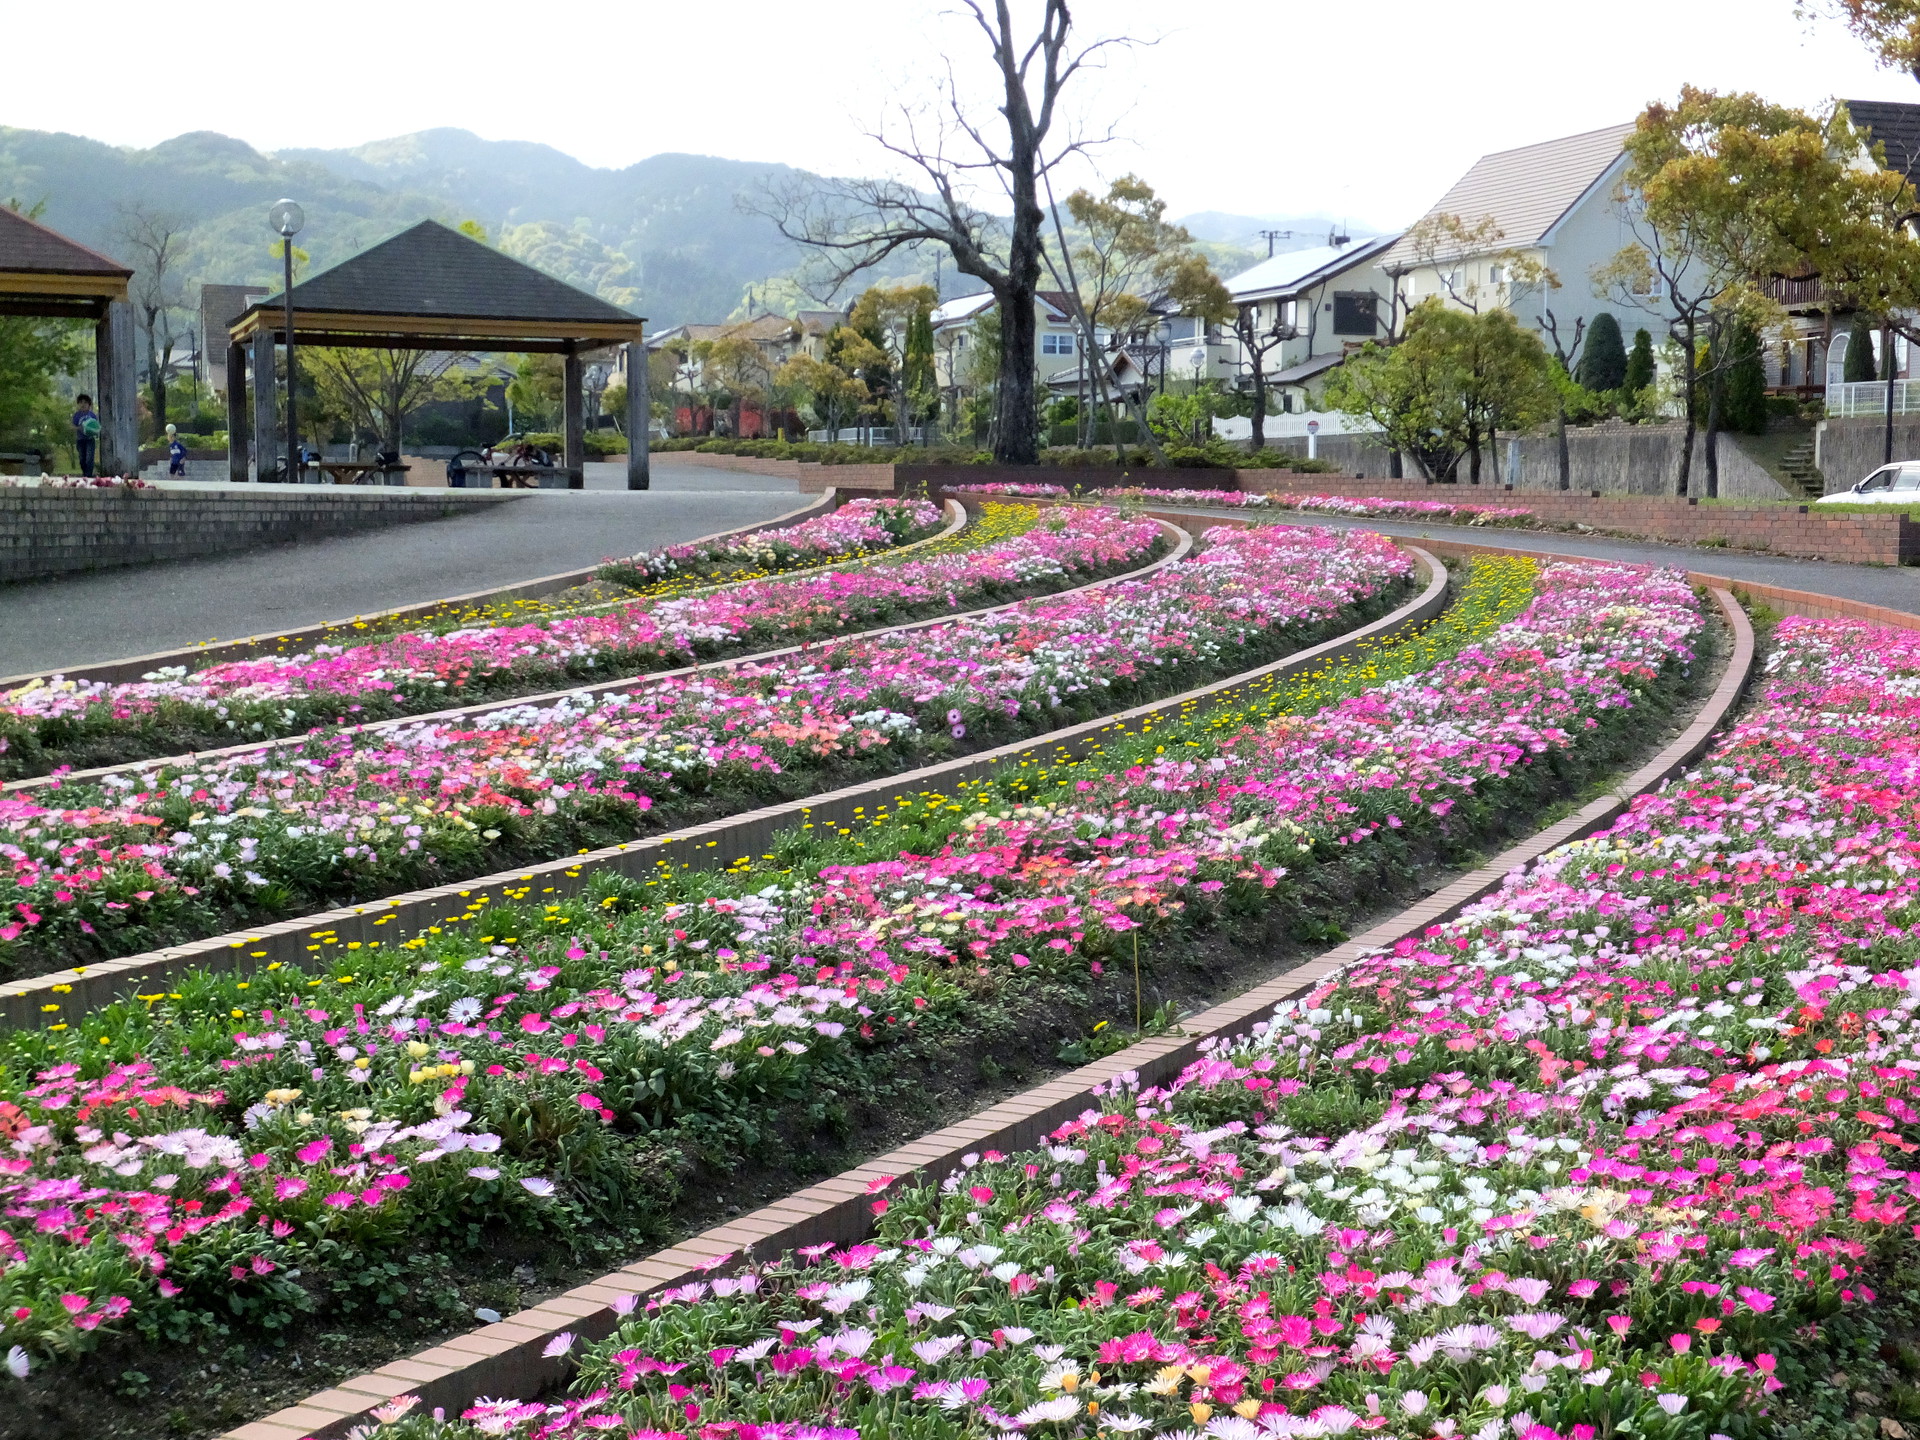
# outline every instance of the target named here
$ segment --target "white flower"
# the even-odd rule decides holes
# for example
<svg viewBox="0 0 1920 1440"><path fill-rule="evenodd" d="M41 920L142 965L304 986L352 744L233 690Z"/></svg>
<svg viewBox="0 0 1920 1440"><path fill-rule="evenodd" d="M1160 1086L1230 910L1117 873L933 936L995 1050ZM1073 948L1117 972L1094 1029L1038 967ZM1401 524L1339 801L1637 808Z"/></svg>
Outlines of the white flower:
<svg viewBox="0 0 1920 1440"><path fill-rule="evenodd" d="M543 1350L543 1358L555 1358L569 1353L575 1343L576 1337L573 1333L563 1331L550 1340Z"/></svg>
<svg viewBox="0 0 1920 1440"><path fill-rule="evenodd" d="M555 1192L555 1187L552 1181L539 1177L522 1177L519 1182L523 1188L536 1197L544 1198L552 1196Z"/></svg>
<svg viewBox="0 0 1920 1440"><path fill-rule="evenodd" d="M1418 1417L1428 1409L1429 1398L1425 1392L1418 1390L1410 1390L1399 1396L1399 1402L1404 1412L1411 1417Z"/></svg>
<svg viewBox="0 0 1920 1440"><path fill-rule="evenodd" d="M1670 1416L1678 1415L1686 1406L1689 1398L1683 1394L1673 1393L1663 1393L1656 1396L1657 1403Z"/></svg>
<svg viewBox="0 0 1920 1440"><path fill-rule="evenodd" d="M23 1379L29 1374L31 1367L30 1357L22 1347L15 1345L8 1350L5 1363L8 1370L15 1378Z"/></svg>

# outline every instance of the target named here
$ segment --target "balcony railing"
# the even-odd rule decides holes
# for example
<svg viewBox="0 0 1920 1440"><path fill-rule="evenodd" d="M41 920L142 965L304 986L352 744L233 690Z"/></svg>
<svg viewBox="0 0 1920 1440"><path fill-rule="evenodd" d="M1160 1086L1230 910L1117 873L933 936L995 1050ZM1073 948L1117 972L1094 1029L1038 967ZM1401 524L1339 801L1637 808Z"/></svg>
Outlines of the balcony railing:
<svg viewBox="0 0 1920 1440"><path fill-rule="evenodd" d="M1765 283L1765 292L1769 298L1787 309L1803 307L1824 307L1828 301L1823 282L1819 277L1805 278L1790 278L1772 277Z"/></svg>
<svg viewBox="0 0 1920 1440"><path fill-rule="evenodd" d="M1887 381L1836 383L1828 387L1826 393L1826 414L1831 417L1884 415L1887 405ZM1893 409L1896 414L1920 413L1920 380L1894 380Z"/></svg>

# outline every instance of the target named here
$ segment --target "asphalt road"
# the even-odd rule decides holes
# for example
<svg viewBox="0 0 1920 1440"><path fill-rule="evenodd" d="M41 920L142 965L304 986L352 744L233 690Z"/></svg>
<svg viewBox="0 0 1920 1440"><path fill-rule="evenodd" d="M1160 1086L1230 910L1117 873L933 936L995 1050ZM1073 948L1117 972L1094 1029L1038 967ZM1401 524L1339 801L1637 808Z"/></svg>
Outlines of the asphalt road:
<svg viewBox="0 0 1920 1440"><path fill-rule="evenodd" d="M793 483L767 477L656 463L652 490L635 494L624 489L624 466L590 465L584 492L539 491L472 515L201 559L113 570L0 587L0 675L39 671L318 623L523 581L778 516L806 502Z"/></svg>

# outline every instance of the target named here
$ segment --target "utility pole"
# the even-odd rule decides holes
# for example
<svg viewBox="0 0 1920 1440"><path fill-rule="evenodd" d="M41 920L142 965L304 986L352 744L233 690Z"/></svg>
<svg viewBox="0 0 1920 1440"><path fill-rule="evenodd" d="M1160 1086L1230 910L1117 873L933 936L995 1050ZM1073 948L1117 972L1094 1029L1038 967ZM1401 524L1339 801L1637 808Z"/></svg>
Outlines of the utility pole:
<svg viewBox="0 0 1920 1440"><path fill-rule="evenodd" d="M1262 230L1257 233L1268 241L1268 259L1274 258L1275 250L1275 241L1280 238L1293 238L1295 232L1288 230L1271 229L1273 230Z"/></svg>

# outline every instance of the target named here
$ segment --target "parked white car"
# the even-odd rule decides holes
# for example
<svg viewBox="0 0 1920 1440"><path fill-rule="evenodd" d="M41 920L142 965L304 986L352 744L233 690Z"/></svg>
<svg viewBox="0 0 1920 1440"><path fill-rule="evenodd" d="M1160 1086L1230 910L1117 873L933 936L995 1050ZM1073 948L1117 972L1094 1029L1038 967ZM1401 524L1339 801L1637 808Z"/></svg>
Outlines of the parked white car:
<svg viewBox="0 0 1920 1440"><path fill-rule="evenodd" d="M1893 503L1920 507L1920 461L1909 461L1883 466L1849 489L1824 496L1814 503L1822 504Z"/></svg>

